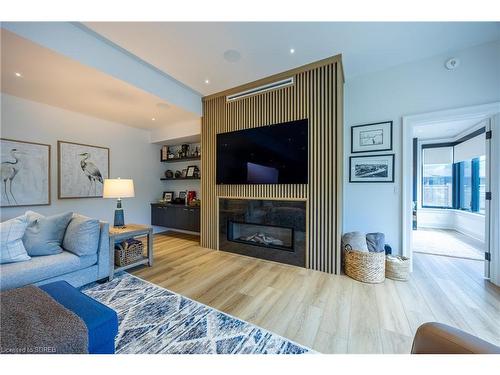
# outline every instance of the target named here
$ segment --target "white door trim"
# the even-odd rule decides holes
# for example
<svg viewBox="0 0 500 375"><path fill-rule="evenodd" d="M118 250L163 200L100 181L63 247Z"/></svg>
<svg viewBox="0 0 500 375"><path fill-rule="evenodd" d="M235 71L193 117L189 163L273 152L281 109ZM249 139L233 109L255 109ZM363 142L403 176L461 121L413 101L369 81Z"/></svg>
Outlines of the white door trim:
<svg viewBox="0 0 500 375"><path fill-rule="evenodd" d="M444 121L452 121L472 119L485 119L494 115L500 113L500 102L486 104L446 110L413 115L403 116L402 121L402 162L401 166L402 184L402 205L401 218L402 225L401 229L402 235L402 255L410 258L411 269L413 268L412 249L411 243L412 243L412 174L412 148L413 128L418 125L424 124L440 123ZM500 135L500 129L495 131Z"/></svg>

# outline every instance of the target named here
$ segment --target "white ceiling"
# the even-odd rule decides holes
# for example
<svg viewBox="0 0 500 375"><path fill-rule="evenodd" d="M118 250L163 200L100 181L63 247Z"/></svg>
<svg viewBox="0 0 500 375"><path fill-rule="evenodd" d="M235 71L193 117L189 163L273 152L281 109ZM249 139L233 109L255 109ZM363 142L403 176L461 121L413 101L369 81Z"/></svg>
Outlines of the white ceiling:
<svg viewBox="0 0 500 375"><path fill-rule="evenodd" d="M342 53L346 80L362 74L381 70L404 63L500 39L500 23L474 22L399 23L285 22L194 23L156 22L90 22L83 24L94 31L204 95L210 94L331 56ZM242 57L236 62L226 61L223 53L228 50L237 50ZM295 49L295 54L290 54L290 48Z"/></svg>
<svg viewBox="0 0 500 375"><path fill-rule="evenodd" d="M421 140L428 140L432 139L441 140L452 140L468 130L472 130L477 125L484 120L488 116L479 116L476 118L472 118L460 120L425 124L419 125L413 127L413 136L418 138Z"/></svg>
<svg viewBox="0 0 500 375"><path fill-rule="evenodd" d="M169 104L157 97L138 88L43 47L4 29L1 29L1 91L16 96L115 122L149 130L180 122L199 119L196 115ZM21 73L23 77L16 77L15 72Z"/></svg>

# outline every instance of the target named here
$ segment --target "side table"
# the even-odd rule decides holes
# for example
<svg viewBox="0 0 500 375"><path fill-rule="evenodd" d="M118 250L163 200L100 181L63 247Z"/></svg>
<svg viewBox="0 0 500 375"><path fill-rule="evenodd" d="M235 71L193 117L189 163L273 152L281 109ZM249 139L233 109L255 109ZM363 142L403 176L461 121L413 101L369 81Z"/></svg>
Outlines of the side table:
<svg viewBox="0 0 500 375"><path fill-rule="evenodd" d="M115 273L131 268L146 264L149 266L153 266L153 252L152 227L147 225L133 224L127 224L124 228L110 227L109 234L110 267L109 281L113 279ZM147 236L147 256L144 256L140 259L130 264L120 267L115 267L115 244L120 241L141 236Z"/></svg>

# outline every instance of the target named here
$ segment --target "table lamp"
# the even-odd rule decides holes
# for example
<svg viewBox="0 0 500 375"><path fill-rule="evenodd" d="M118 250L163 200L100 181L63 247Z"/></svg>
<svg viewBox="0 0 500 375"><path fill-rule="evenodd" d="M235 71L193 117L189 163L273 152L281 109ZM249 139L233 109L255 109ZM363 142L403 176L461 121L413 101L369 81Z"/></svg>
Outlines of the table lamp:
<svg viewBox="0 0 500 375"><path fill-rule="evenodd" d="M122 197L123 198L135 197L133 179L122 179L119 178L115 179L104 179L103 198L117 198L117 206L114 215L114 227L125 227L124 222L124 213L121 202Z"/></svg>

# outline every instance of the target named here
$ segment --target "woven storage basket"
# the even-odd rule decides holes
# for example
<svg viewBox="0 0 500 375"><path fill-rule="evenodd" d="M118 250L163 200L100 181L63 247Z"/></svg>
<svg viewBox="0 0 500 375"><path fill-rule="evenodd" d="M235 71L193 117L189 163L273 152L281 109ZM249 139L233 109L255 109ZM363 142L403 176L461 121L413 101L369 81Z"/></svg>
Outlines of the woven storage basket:
<svg viewBox="0 0 500 375"><path fill-rule="evenodd" d="M115 245L115 265L120 267L128 265L135 262L143 257L143 247L144 247L142 242L134 239L129 239L124 241L119 244Z"/></svg>
<svg viewBox="0 0 500 375"><path fill-rule="evenodd" d="M367 283L382 283L385 279L385 253L383 252L375 253L377 252L361 252L352 249L347 245L344 249L344 270L347 276L359 281Z"/></svg>
<svg viewBox="0 0 500 375"><path fill-rule="evenodd" d="M385 273L386 277L391 279L400 281L404 281L408 280L409 274L410 259L406 257L400 256L387 256L385 262L386 269Z"/></svg>

